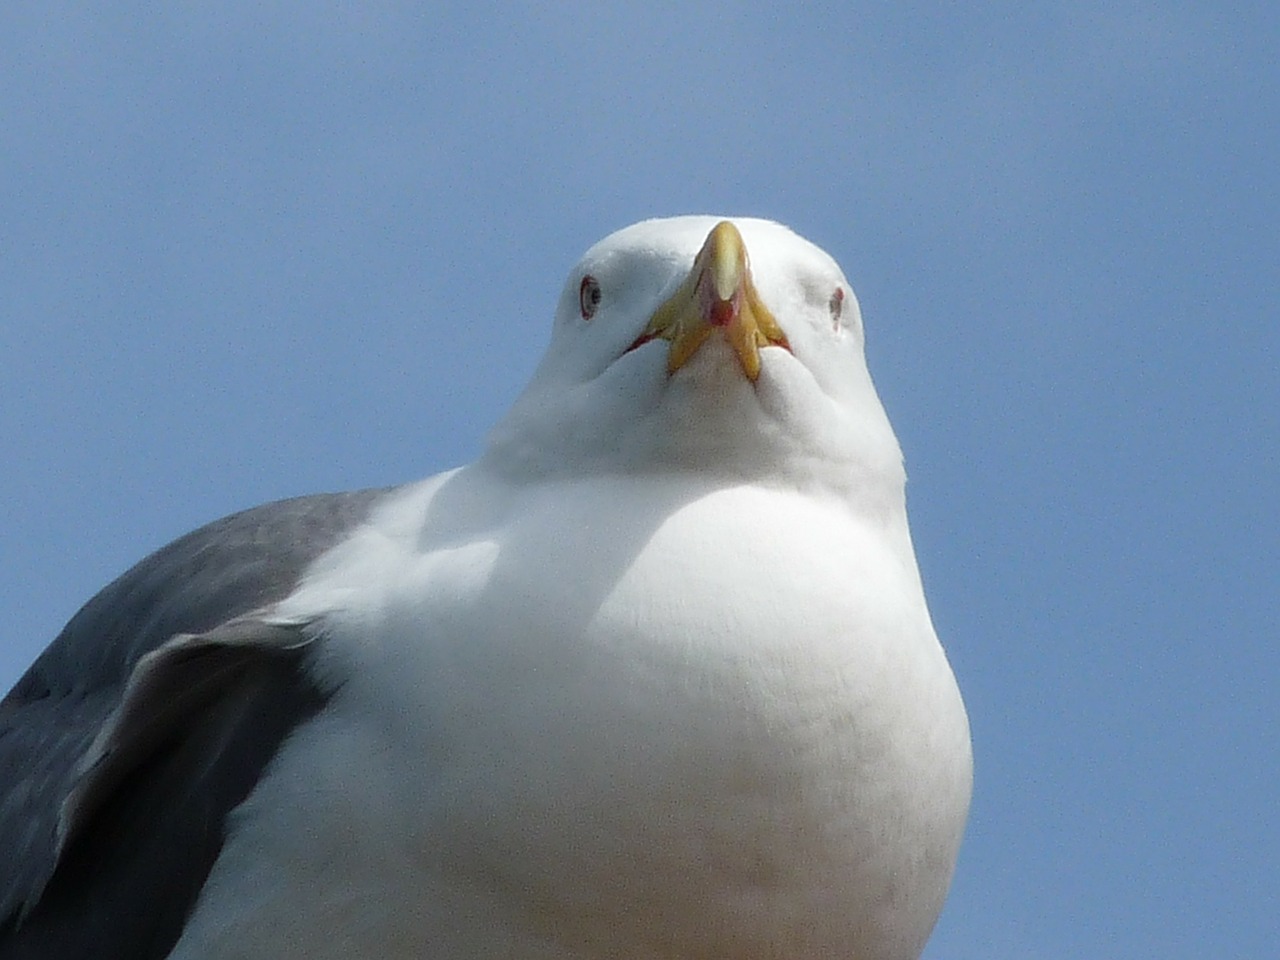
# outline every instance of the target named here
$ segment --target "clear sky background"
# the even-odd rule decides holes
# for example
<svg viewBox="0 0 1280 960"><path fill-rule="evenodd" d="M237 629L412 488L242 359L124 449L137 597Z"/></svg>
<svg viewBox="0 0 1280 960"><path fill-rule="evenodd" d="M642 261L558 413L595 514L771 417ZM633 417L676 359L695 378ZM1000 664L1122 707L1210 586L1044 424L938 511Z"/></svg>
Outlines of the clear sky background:
<svg viewBox="0 0 1280 960"><path fill-rule="evenodd" d="M837 256L863 303L871 366L908 457L912 524L935 619L968 699L978 762L974 808L952 896L926 955L931 960L1272 957L1280 940L1280 469L1280 133L1280 8L1274 3L782 4L194 3L89 5L17 0L0 8L0 684L6 688L86 598L141 556L200 523L269 498L411 480L472 458L541 355L562 278L581 252L603 234L642 217L695 212L762 215L786 222Z"/></svg>

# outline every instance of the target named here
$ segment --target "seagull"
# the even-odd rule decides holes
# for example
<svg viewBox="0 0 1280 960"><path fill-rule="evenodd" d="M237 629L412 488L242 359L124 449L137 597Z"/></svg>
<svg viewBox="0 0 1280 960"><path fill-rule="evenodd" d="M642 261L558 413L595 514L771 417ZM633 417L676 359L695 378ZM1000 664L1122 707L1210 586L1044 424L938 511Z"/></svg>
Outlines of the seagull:
<svg viewBox="0 0 1280 960"><path fill-rule="evenodd" d="M969 804L973 768L965 706L930 619L907 525L902 454L865 366L863 321L850 285L832 257L780 224L758 219L695 216L643 221L597 242L568 275L543 361L475 463L400 487L281 500L213 522L154 552L88 601L0 704L0 959L487 960L911 960L920 956L950 884Z"/></svg>

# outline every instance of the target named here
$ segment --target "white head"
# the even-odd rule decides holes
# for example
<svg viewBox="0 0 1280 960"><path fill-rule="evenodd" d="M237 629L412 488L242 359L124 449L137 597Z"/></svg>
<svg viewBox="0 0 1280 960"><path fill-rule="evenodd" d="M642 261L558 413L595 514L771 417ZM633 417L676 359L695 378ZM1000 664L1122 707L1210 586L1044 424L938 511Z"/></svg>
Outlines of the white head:
<svg viewBox="0 0 1280 960"><path fill-rule="evenodd" d="M591 248L569 275L558 307L551 343L528 387L493 433L486 460L509 476L529 479L599 473L700 472L719 478L819 489L857 500L900 502L903 480L900 451L866 369L861 315L850 285L831 256L779 224L757 219L692 216L641 222L610 235Z"/></svg>

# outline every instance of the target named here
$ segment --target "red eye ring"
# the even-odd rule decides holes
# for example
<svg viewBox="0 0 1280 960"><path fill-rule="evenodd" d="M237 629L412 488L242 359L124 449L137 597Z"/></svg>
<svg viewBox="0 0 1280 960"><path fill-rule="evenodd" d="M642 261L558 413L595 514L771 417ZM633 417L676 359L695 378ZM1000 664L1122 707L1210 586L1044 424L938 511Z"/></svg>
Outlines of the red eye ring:
<svg viewBox="0 0 1280 960"><path fill-rule="evenodd" d="M602 299L602 293L599 282L593 277L586 274L581 280L579 292L579 298L581 315L584 320L590 320L596 312Z"/></svg>

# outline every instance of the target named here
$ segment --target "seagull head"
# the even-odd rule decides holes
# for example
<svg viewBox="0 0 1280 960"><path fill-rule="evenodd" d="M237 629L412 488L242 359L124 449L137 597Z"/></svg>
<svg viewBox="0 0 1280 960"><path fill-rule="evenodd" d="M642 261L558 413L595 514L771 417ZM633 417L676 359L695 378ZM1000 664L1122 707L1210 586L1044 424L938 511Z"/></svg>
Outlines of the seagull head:
<svg viewBox="0 0 1280 960"><path fill-rule="evenodd" d="M530 478L606 472L694 471L723 478L866 489L871 485L900 493L903 480L900 451L866 368L862 320L856 298L840 267L827 253L780 224L755 218L690 216L644 221L614 233L590 248L568 275L556 313L551 342L528 387L492 435L487 459L511 474Z"/></svg>

